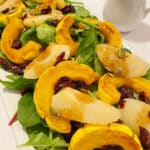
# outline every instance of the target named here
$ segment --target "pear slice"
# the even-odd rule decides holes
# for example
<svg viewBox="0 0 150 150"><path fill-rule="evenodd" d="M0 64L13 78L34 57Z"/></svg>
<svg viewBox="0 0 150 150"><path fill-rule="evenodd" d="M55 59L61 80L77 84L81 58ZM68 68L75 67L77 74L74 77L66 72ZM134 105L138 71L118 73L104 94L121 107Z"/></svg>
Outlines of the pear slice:
<svg viewBox="0 0 150 150"><path fill-rule="evenodd" d="M106 69L111 72L115 74L116 75L118 75L126 77L137 77L144 76L147 72L150 67L150 64L139 57L133 54L132 54L125 52L121 54L120 49L116 47L106 44L101 44L96 47L96 51L99 59Z"/></svg>
<svg viewBox="0 0 150 150"><path fill-rule="evenodd" d="M63 59L66 60L69 58L70 54L70 47L67 45L63 45L51 43L44 51L40 53L38 57L37 57L25 68L24 73L24 78L31 79L35 79L39 78L42 73L49 67L54 65L57 61L57 59L63 52L64 54L64 55Z"/></svg>
<svg viewBox="0 0 150 150"><path fill-rule="evenodd" d="M105 146L118 146L121 148L114 148L116 147L110 148L107 149L111 150L109 149L118 150L143 150L142 146L136 134L133 133L131 129L127 126L123 124L111 123L112 124L104 125L93 125L89 124L84 126L84 127L79 128L74 134L71 139L68 150L82 150L105 149Z"/></svg>
<svg viewBox="0 0 150 150"><path fill-rule="evenodd" d="M150 133L150 105L135 99L127 98L126 100L125 98L125 103L124 107L120 110L121 116L121 120L132 129L135 133L139 135L139 126L144 128L148 130Z"/></svg>
<svg viewBox="0 0 150 150"><path fill-rule="evenodd" d="M62 89L62 90L52 97L52 101L51 106L53 110L58 113L56 114L59 115L70 120L78 121L83 123L102 124L106 124L117 121L120 117L120 113L118 109L97 99L94 98L77 90L76 90L69 87Z"/></svg>

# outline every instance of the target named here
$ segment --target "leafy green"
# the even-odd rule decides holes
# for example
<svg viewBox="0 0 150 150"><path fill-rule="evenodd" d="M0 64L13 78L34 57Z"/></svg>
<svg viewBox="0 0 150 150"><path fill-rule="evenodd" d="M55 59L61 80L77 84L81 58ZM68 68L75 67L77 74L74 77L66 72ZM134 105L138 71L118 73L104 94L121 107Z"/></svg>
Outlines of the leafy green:
<svg viewBox="0 0 150 150"><path fill-rule="evenodd" d="M3 84L6 88L14 90L20 90L28 88L34 89L34 88L36 81L37 80L32 80L23 78L22 76L14 75L7 75L6 77L10 80L6 81L0 79L0 83Z"/></svg>
<svg viewBox="0 0 150 150"><path fill-rule="evenodd" d="M103 75L105 71L104 67L98 59L96 55L94 59L94 70L101 75Z"/></svg>
<svg viewBox="0 0 150 150"><path fill-rule="evenodd" d="M98 82L95 82L95 83L89 86L88 91L87 91L89 95L95 98L98 98Z"/></svg>
<svg viewBox="0 0 150 150"><path fill-rule="evenodd" d="M3 30L5 26L6 25L2 22L0 22L0 37L1 37Z"/></svg>
<svg viewBox="0 0 150 150"><path fill-rule="evenodd" d="M49 131L49 135L45 134L47 133L41 132L36 134L32 134L29 136L29 140L25 143L20 146L33 146L37 148L35 149L42 150L62 150L66 147L69 145L65 142L65 141L60 135L56 134L51 131Z"/></svg>
<svg viewBox="0 0 150 150"><path fill-rule="evenodd" d="M86 8L82 7L78 7L76 10L75 14L80 17L86 18L84 17L90 16L90 14L88 10Z"/></svg>
<svg viewBox="0 0 150 150"><path fill-rule="evenodd" d="M103 39L99 37L99 35L98 31L94 28L89 28L91 29L87 29L82 32L82 39L76 54L75 58L76 58L75 60L79 63L86 64L90 66L95 69L98 73L103 74L103 69L102 69L103 67L97 58L97 57L96 53L95 48L97 44L103 43Z"/></svg>
<svg viewBox="0 0 150 150"><path fill-rule="evenodd" d="M74 18L76 22L80 22L91 28L99 29L98 24L93 24L84 20L84 19L76 15L75 14Z"/></svg>
<svg viewBox="0 0 150 150"><path fill-rule="evenodd" d="M80 29L70 28L70 31L69 31L71 35L72 38L76 41L80 42L81 37L83 30L84 29Z"/></svg>
<svg viewBox="0 0 150 150"><path fill-rule="evenodd" d="M83 5L83 2L79 2L68 0L64 0L66 4L68 4L75 5L75 4L79 5Z"/></svg>
<svg viewBox="0 0 150 150"><path fill-rule="evenodd" d="M1 52L0 53L0 58L2 58L6 60L7 60L6 56Z"/></svg>
<svg viewBox="0 0 150 150"><path fill-rule="evenodd" d="M43 24L42 24L38 27L36 29L36 26L33 26L29 29L25 29L22 33L20 37L20 40L23 46L24 45L29 41L32 40L37 42L43 45L48 45L50 41L51 42L55 41L55 28L53 26L49 26L49 25L45 23Z"/></svg>
<svg viewBox="0 0 150 150"><path fill-rule="evenodd" d="M36 2L33 0L23 0L23 1L26 5L28 8L32 9L36 8L37 4L38 6L37 2Z"/></svg>
<svg viewBox="0 0 150 150"><path fill-rule="evenodd" d="M45 23L46 24L41 24L38 28L37 26L36 32L37 30L37 36L40 41L44 44L48 45L50 41L51 42L55 41L55 28L52 26L50 26Z"/></svg>
<svg viewBox="0 0 150 150"><path fill-rule="evenodd" d="M127 52L132 54L132 51L130 49L126 48L122 48L123 51Z"/></svg>
<svg viewBox="0 0 150 150"><path fill-rule="evenodd" d="M21 97L20 101L19 99L18 108L18 119L23 126L26 127L30 127L38 124L41 123L41 120L35 108L35 106L33 101L32 94L30 93L28 93Z"/></svg>
<svg viewBox="0 0 150 150"><path fill-rule="evenodd" d="M150 80L150 69L149 69L144 77L145 78L149 80Z"/></svg>
<svg viewBox="0 0 150 150"><path fill-rule="evenodd" d="M38 39L36 35L36 26L33 26L29 29L25 29L22 33L20 39L20 40L22 44L23 45L24 45L29 41L31 40L38 41Z"/></svg>
<svg viewBox="0 0 150 150"><path fill-rule="evenodd" d="M41 119L41 123L30 127L26 127L26 131L29 136L32 134L36 134L41 132L48 133L49 133L49 128L43 119L42 121Z"/></svg>

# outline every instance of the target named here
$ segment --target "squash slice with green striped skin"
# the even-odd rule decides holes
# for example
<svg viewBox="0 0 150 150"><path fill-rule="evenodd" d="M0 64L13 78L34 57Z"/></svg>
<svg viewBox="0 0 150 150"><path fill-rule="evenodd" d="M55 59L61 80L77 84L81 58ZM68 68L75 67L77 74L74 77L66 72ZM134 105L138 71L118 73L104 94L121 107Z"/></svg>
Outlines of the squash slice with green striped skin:
<svg viewBox="0 0 150 150"><path fill-rule="evenodd" d="M125 150L143 150L143 149L137 136L133 133L131 129L129 129L126 125L114 123L107 125L86 125L76 131L72 138L69 146L69 150L92 150L95 148L102 148L103 146L110 145L117 145L121 147Z"/></svg>
<svg viewBox="0 0 150 150"><path fill-rule="evenodd" d="M29 41L27 44L22 47L18 49L13 48L12 45L14 41L15 40L16 40L22 31L24 27L23 23L22 23L21 19L15 18L13 18L8 24L5 28L2 34L1 47L2 51L10 61L16 63L16 64L20 64L24 63L33 59L40 54L40 49L41 45L33 41Z"/></svg>
<svg viewBox="0 0 150 150"><path fill-rule="evenodd" d="M55 92L55 87L57 83L60 79L62 77L67 77L71 79L71 80L80 81L78 80L83 81L88 85L92 84L94 82L99 79L99 75L95 72L88 66L83 64L79 64L73 61L66 61L59 63L57 66L48 68L40 77L36 85L36 87L34 93L34 101L37 111L39 114L41 118L45 119L49 127L50 128L58 132L63 133L69 133L71 129L70 120L62 118L63 117L53 115L50 108L51 108L51 99Z"/></svg>

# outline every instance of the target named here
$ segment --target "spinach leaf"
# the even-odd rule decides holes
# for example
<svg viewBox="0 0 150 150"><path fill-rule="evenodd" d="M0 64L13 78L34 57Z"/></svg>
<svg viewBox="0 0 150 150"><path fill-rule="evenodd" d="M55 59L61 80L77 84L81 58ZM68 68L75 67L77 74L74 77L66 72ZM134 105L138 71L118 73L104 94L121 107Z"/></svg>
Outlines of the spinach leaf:
<svg viewBox="0 0 150 150"><path fill-rule="evenodd" d="M75 12L75 13L77 16L85 18L85 17L90 16L90 14L88 10L83 7L78 7Z"/></svg>
<svg viewBox="0 0 150 150"><path fill-rule="evenodd" d="M26 127L26 131L29 136L32 134L36 134L42 132L47 133L45 134L49 133L49 128L43 119L42 121L41 119L41 123L34 126L28 127Z"/></svg>
<svg viewBox="0 0 150 150"><path fill-rule="evenodd" d="M86 29L82 32L83 36L82 34L82 39L81 41L75 57L75 60L79 63L87 64L88 65L95 69L99 74L103 74L103 67L97 58L97 57L96 53L95 48L97 44L103 43L103 41L99 36L99 32L94 28L88 28L90 29Z"/></svg>
<svg viewBox="0 0 150 150"><path fill-rule="evenodd" d="M37 36L41 43L48 45L49 43L55 41L55 28L52 26L50 26L45 23L46 24L43 24L38 27L37 26L36 32L37 30Z"/></svg>
<svg viewBox="0 0 150 150"><path fill-rule="evenodd" d="M14 75L7 75L9 76L5 76L9 79L9 81L5 81L0 79L0 83L4 85L6 88L14 90L20 90L28 88L34 89L34 88L36 81L37 80L32 80L23 78L22 76Z"/></svg>
<svg viewBox="0 0 150 150"><path fill-rule="evenodd" d="M68 145L62 137L63 136L57 135L59 134L55 135L50 129L49 134L48 136L46 133L42 132L36 134L32 134L29 136L29 140L25 143L20 146L33 146L37 149L40 150L61 150L66 149L64 148L68 146Z"/></svg>
<svg viewBox="0 0 150 150"><path fill-rule="evenodd" d="M1 37L3 30L5 26L6 25L2 22L0 22L0 37Z"/></svg>
<svg viewBox="0 0 150 150"><path fill-rule="evenodd" d="M35 106L33 101L32 94L30 93L25 94L22 98L21 96L21 99L19 100L18 107L18 119L23 126L26 127L30 127L38 124L41 123L41 120L35 108Z"/></svg>
<svg viewBox="0 0 150 150"><path fill-rule="evenodd" d="M33 27L29 29L25 29L22 33L20 37L20 40L23 46L24 45L29 41L32 40L34 41L38 41L38 39L36 35L36 27L35 26L31 26Z"/></svg>

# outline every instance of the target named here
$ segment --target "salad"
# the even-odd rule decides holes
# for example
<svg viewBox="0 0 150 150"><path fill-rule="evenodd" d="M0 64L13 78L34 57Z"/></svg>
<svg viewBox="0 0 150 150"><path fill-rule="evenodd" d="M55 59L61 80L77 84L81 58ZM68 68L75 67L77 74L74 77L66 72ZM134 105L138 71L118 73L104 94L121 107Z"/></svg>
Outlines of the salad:
<svg viewBox="0 0 150 150"><path fill-rule="evenodd" d="M18 121L28 136L28 140L16 146L21 147L33 146L35 150L150 150L150 64L132 53L132 51L122 46L122 35L114 25L108 21L103 21L92 15L84 6L82 2L66 0L7 0L0 3L0 61L1 69L8 71L7 80L0 79L0 83L6 88L20 92L21 96L19 100L16 112L8 124L11 125Z"/></svg>

